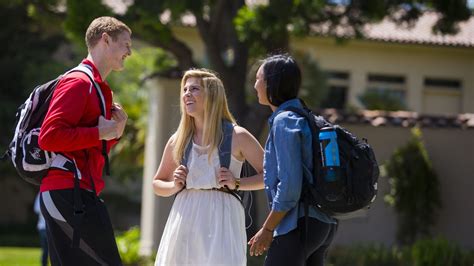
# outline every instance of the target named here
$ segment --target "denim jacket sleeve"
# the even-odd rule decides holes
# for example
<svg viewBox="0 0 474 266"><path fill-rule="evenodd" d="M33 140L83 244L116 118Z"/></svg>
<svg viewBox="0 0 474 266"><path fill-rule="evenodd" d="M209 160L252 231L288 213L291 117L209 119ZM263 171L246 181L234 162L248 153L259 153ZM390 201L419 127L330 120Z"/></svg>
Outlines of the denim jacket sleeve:
<svg viewBox="0 0 474 266"><path fill-rule="evenodd" d="M281 112L275 119L272 127L271 134L273 134L276 162L276 170L278 183L275 195L273 199L272 210L277 211L288 211L297 206L300 197L302 185L303 171L301 162L302 160L302 148L301 150L302 140L301 127L302 119L289 112Z"/></svg>

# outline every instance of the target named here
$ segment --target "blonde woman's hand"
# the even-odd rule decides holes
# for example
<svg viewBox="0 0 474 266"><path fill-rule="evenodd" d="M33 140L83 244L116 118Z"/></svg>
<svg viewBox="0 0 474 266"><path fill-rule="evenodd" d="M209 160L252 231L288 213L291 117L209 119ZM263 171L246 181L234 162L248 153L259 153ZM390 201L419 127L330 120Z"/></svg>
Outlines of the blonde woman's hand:
<svg viewBox="0 0 474 266"><path fill-rule="evenodd" d="M173 175L173 179L175 186L176 187L180 189L184 188L186 184L186 180L188 172L187 166L181 165L174 170Z"/></svg>
<svg viewBox="0 0 474 266"><path fill-rule="evenodd" d="M230 170L224 167L221 167L218 172L217 175L218 186L219 185L221 187L227 186L229 190L230 189L233 190L236 188L236 178L235 178Z"/></svg>

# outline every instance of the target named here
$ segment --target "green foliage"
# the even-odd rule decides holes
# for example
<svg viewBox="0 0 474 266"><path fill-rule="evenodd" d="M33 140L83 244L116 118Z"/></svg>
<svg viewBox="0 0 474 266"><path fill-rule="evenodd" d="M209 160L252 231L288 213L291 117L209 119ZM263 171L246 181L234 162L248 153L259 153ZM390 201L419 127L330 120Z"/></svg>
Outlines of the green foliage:
<svg viewBox="0 0 474 266"><path fill-rule="evenodd" d="M240 9L233 21L240 41L249 45L251 55L258 56L270 51L271 52L277 51L281 49L283 50L287 48L288 42L287 22L289 22L289 15L291 14L292 6L291 1L283 1L284 3L280 5L262 5L252 8L245 6Z"/></svg>
<svg viewBox="0 0 474 266"><path fill-rule="evenodd" d="M398 227L397 238L402 243L413 243L417 238L429 236L431 227L435 224L437 211L441 206L441 202L439 182L438 178L433 168L427 152L422 141L422 134L419 128L412 129L412 136L407 144L397 149L385 165L391 187L391 191L385 198L386 202L395 207L398 217Z"/></svg>
<svg viewBox="0 0 474 266"><path fill-rule="evenodd" d="M116 237L117 244L120 254L120 255L124 264L130 264L138 262L140 260L139 251L140 230L136 226L121 234Z"/></svg>
<svg viewBox="0 0 474 266"><path fill-rule="evenodd" d="M139 255L140 243L140 229L137 227L133 227L125 232L116 236L116 240L118 249L123 263L127 266L139 266L152 265L152 258L146 258Z"/></svg>
<svg viewBox="0 0 474 266"><path fill-rule="evenodd" d="M372 90L368 90L359 96L360 102L364 105L365 109L372 110L379 110L392 111L405 110L406 108L405 104L399 98L388 91L384 90L377 90L379 91Z"/></svg>
<svg viewBox="0 0 474 266"><path fill-rule="evenodd" d="M35 7L30 1L0 1L0 17L2 17L3 24L0 33L0 41L2 45L0 52L0 83L0 95L0 120L2 127L9 130L0 135L0 151L3 151L7 146L13 134L13 125L15 121L15 114L18 106L23 103L36 84L39 84L55 77L62 72L63 64L54 60L53 54L64 41L64 37L61 35L60 26L48 20L44 20L42 15L44 11ZM47 1L43 0L38 2L45 5L52 1ZM3 175L5 175L3 166L1 166Z"/></svg>
<svg viewBox="0 0 474 266"><path fill-rule="evenodd" d="M375 244L367 245L343 246L345 247L337 246L329 249L327 261L327 265L334 266L409 266L471 266L474 262L474 251L463 250L457 245L441 237L433 239L421 239L417 241L412 245L403 247L386 247L382 245Z"/></svg>
<svg viewBox="0 0 474 266"><path fill-rule="evenodd" d="M357 1L335 1L313 0L283 1L273 0L267 5L260 5L252 7L246 6L240 9L234 20L235 28L241 41L250 45L252 51L256 54L276 48L272 43L283 44L289 28L294 35L305 36L310 35L312 30L311 26L325 28L330 32L336 32L337 25L350 26L358 37L362 35L361 27L366 23L379 21L389 14L398 22L412 21L417 19L427 7L443 13L444 17L438 21L434 29L436 31L446 33L455 33L458 29L455 20L467 20L471 14L464 0L446 1L423 1L422 4L416 1L381 1L377 0ZM346 8L330 8L336 6L338 2L342 3ZM389 12L400 9L398 16L395 16Z"/></svg>
<svg viewBox="0 0 474 266"><path fill-rule="evenodd" d="M434 26L433 31L439 33L444 33L453 34L457 33L458 29L459 29L457 25L453 25L453 21L461 19L462 20L468 19L473 13L467 6L466 0L453 0L449 1L437 0L432 2L433 7L438 10L443 11L443 16Z"/></svg>
<svg viewBox="0 0 474 266"><path fill-rule="evenodd" d="M472 265L474 262L474 257L472 252L470 253L462 251L457 245L443 238L439 237L435 239L420 239L412 246L411 251L411 260L413 266L445 266Z"/></svg>
<svg viewBox="0 0 474 266"><path fill-rule="evenodd" d="M67 33L68 38L74 41L75 44L85 48L85 34L88 26L94 18L102 16L111 16L112 14L111 10L106 6L102 4L102 1L90 0L66 0L67 6L68 14L64 23L64 28Z"/></svg>
<svg viewBox="0 0 474 266"><path fill-rule="evenodd" d="M396 266L401 265L400 260L402 255L400 251L396 248L388 248L382 245L371 244L373 245L357 245L353 247L336 247L330 250L328 257L329 265L338 266L381 266L379 265L388 266Z"/></svg>

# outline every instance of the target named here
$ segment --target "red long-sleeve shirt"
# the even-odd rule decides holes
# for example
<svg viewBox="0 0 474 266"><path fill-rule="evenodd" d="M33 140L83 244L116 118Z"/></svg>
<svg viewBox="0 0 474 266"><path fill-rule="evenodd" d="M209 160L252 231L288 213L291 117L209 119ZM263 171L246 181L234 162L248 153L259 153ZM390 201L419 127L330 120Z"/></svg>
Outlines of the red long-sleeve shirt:
<svg viewBox="0 0 474 266"><path fill-rule="evenodd" d="M48 151L59 152L70 158L74 159L81 173L80 188L92 189L91 178L93 178L97 194L103 190L104 184L102 173L105 162L102 152L102 144L99 138L98 119L101 114L99 98L90 80L86 74L79 72L73 72L64 76L58 84L53 94L47 114L41 127L39 142L41 148ZM74 187L74 176L72 172L55 169L49 169L47 176L43 178L40 188L41 192L45 191L70 188ZM81 62L92 67L94 79L100 88L105 100L106 118L110 120L113 94L107 83L103 81L98 70L91 61L86 59ZM117 141L107 141L107 153Z"/></svg>

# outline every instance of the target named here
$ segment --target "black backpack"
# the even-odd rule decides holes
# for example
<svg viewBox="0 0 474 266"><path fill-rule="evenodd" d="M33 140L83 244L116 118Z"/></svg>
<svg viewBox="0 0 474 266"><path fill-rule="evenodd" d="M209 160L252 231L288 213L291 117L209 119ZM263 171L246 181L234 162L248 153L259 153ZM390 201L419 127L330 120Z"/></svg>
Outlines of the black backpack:
<svg viewBox="0 0 474 266"><path fill-rule="evenodd" d="M75 165L73 161L61 154L47 151L41 149L38 144L40 129L45 117L54 91L57 85L63 76L72 72L83 72L88 76L95 88L99 96L102 113L105 114L103 98L102 94L93 80L92 71L88 65L81 64L53 80L38 86L34 89L28 98L17 110L14 135L8 149L3 157L9 156L19 175L28 182L35 185L40 185L42 179L47 173L49 169L54 168L70 171L74 171ZM105 148L105 141L103 141L103 148ZM108 158L106 158L106 163L108 162ZM108 164L106 168L108 172Z"/></svg>
<svg viewBox="0 0 474 266"><path fill-rule="evenodd" d="M377 183L379 175L379 168L373 150L365 139L360 140L353 134L347 130L337 125L333 125L321 117L314 114L307 108L303 109L288 107L285 110L294 112L300 116L305 117L308 122L312 133L313 167L313 176L303 178L303 187L301 200L305 203L305 210L308 204L317 208L332 217L337 218L345 218L357 213L361 210L368 209L370 204L375 200L377 192ZM337 183L328 181L323 178L324 174L322 170L321 149L319 143L319 135L320 129L328 126L334 127L337 137L337 142L339 150L340 169L339 176Z"/></svg>

